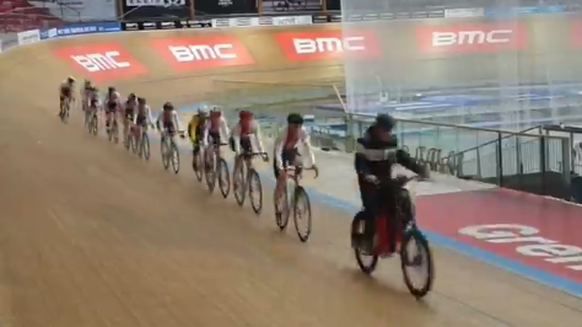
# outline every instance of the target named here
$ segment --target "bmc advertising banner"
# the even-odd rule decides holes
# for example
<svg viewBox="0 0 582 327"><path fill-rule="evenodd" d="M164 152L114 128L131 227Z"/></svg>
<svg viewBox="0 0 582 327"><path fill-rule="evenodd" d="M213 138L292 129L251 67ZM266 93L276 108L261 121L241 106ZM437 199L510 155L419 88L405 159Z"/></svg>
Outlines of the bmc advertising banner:
<svg viewBox="0 0 582 327"><path fill-rule="evenodd" d="M37 0L27 1L37 8L47 8L52 15L61 18L65 21L72 21L76 22L81 21L101 21L116 20L117 16L116 11L117 6L115 0Z"/></svg>
<svg viewBox="0 0 582 327"><path fill-rule="evenodd" d="M124 19L129 20L156 19L188 19L191 15L191 0L119 0L122 4L123 15Z"/></svg>
<svg viewBox="0 0 582 327"><path fill-rule="evenodd" d="M194 2L194 7L197 12L208 14L232 14L243 13L247 14L252 13L258 13L257 3L256 0L199 0Z"/></svg>

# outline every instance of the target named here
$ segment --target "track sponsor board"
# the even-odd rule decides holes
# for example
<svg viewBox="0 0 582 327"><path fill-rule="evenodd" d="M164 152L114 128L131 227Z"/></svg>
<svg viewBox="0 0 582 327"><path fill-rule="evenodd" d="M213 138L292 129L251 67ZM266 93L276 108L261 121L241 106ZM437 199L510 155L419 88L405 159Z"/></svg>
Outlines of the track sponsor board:
<svg viewBox="0 0 582 327"><path fill-rule="evenodd" d="M276 40L285 56L292 61L313 61L320 60L339 59L347 57L361 59L372 59L381 57L382 53L380 43L374 32L369 30L351 31L347 34L343 34L341 30L332 30L330 31L283 32L275 34Z"/></svg>
<svg viewBox="0 0 582 327"><path fill-rule="evenodd" d="M188 19L191 15L192 8L191 7L191 0L120 0L124 19L129 21L136 20L146 20L150 18L167 19L167 20L176 19Z"/></svg>
<svg viewBox="0 0 582 327"><path fill-rule="evenodd" d="M492 53L509 50L524 50L527 46L527 37L526 33L527 29L520 23L475 23L473 24L460 24L440 26L436 26L426 25L417 27L415 31L419 49L424 53L428 54L435 53L458 54L483 54Z"/></svg>
<svg viewBox="0 0 582 327"><path fill-rule="evenodd" d="M164 39L152 41L153 46L167 62L173 66L176 70L193 69L202 69L222 67L249 65L256 63L249 51L237 38L230 36L220 36L222 37L200 38L184 38Z"/></svg>
<svg viewBox="0 0 582 327"><path fill-rule="evenodd" d="M105 44L100 44L66 47L58 49L54 51L56 55L70 64L75 69L83 74L91 76L91 78L97 81L117 80L127 78L135 77L143 74L147 72L145 66L132 57L119 43L107 43Z"/></svg>
<svg viewBox="0 0 582 327"><path fill-rule="evenodd" d="M578 231L582 229L582 207L547 199L529 194L499 189L432 196L427 200L419 199L418 203L419 217L431 217L420 222L424 228L510 260L578 283L582 282L582 240ZM449 210L454 207L454 211Z"/></svg>

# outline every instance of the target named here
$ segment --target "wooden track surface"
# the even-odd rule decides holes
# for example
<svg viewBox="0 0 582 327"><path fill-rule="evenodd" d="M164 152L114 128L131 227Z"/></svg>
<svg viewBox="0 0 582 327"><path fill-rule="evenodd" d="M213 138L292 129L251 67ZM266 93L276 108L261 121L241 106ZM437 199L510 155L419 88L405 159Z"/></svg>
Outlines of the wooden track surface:
<svg viewBox="0 0 582 327"><path fill-rule="evenodd" d="M185 164L178 176L164 171L159 163L157 146L151 147L154 157L149 164L127 154L125 150L84 133L76 116L67 126L57 120L57 84L71 72L69 66L54 58L50 51L64 44L82 44L106 38L97 37L49 42L10 51L0 57L0 240L0 324L5 327L174 326L251 326L255 327L328 326L470 327L475 326L582 326L582 301L441 248L434 250L438 273L434 292L423 302L415 302L405 289L396 261L383 261L375 279L365 278L356 268L348 244L349 214L315 203L314 238L307 244L301 244L291 232L281 235L275 229L271 204L266 204L262 217L256 218L249 208L242 210L231 200L224 200L216 194L211 196L197 183ZM163 63L158 63L139 38L121 34L107 37L131 47L133 54L148 65L150 72L145 78L118 83L122 91L147 93L154 102L193 92L193 83L199 90L212 91L207 72L196 75L171 76ZM228 70L228 74L245 78L293 80L317 77L328 78L342 73L338 67L289 67L278 64L277 55L269 44L263 44L261 56L273 58L262 65L261 70L289 69L287 74ZM268 30L243 29L241 37L259 42ZM177 32L155 33L155 37L176 36ZM265 202L269 202L272 189L265 185Z"/></svg>

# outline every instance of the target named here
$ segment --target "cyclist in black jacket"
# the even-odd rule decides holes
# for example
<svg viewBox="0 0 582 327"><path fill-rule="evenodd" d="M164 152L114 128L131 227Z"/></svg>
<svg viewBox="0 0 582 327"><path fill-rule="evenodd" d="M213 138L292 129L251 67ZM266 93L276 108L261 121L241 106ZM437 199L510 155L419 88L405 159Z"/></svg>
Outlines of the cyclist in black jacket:
<svg viewBox="0 0 582 327"><path fill-rule="evenodd" d="M401 186L391 177L393 165L399 164L425 178L429 175L428 169L416 162L406 151L399 148L396 136L391 134L396 122L394 118L385 114L379 114L376 118L375 122L366 132L363 137L358 139L358 149L355 155L355 167L358 177L358 181L363 208L354 220L355 224L362 216L365 221L365 228L363 234L352 235L354 241L359 243L366 251L371 252L373 247L373 237L375 233L375 220L381 209L389 220L389 225L391 225L396 214L396 198ZM352 226L353 231L358 230L356 226Z"/></svg>

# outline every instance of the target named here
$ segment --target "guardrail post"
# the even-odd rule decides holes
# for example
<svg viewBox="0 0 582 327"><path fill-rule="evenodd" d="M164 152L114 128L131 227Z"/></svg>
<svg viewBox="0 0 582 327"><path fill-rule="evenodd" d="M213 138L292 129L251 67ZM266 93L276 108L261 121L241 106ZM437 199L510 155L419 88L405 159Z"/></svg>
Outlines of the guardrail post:
<svg viewBox="0 0 582 327"><path fill-rule="evenodd" d="M570 139L563 139L561 140L562 154L562 160L563 164L562 166L564 179L567 184L571 184L572 175L572 167L573 169L572 162L572 149L570 146L572 138L568 138Z"/></svg>
<svg viewBox="0 0 582 327"><path fill-rule="evenodd" d="M543 135L540 140L540 165L541 181L541 185L542 189L540 191L541 195L545 195L546 194L545 189L546 191L546 181L547 181L546 177L547 165L546 140L546 137L547 136Z"/></svg>
<svg viewBox="0 0 582 327"><path fill-rule="evenodd" d="M502 141L502 137L501 132L497 132L498 137L497 138L497 144L496 148L497 156L496 155L497 162L496 166L498 187L499 186L503 186L503 166Z"/></svg>

